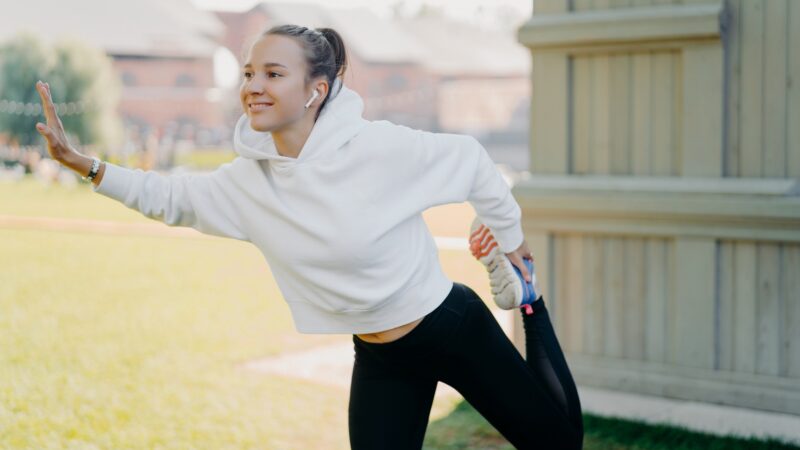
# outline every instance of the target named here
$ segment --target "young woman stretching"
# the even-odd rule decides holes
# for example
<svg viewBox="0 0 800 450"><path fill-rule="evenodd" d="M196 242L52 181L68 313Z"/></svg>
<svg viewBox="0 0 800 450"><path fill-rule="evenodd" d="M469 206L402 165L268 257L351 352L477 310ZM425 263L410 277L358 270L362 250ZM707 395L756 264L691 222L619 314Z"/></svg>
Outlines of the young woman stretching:
<svg viewBox="0 0 800 450"><path fill-rule="evenodd" d="M470 287L447 278L440 267L436 245L422 217L422 211L436 205L469 201L504 257L530 282L532 276L524 260L532 260L521 229L521 210L484 148L471 136L422 131L384 121L364 120L362 98L341 83L347 64L343 41L335 30L283 25L264 31L249 48L239 95L244 112L235 127L234 147L239 157L208 174L166 176L153 171L126 168L82 155L70 146L54 108L47 83L37 83L48 124L36 124L53 158L92 181L94 190L167 225L192 227L204 233L251 242L263 251L300 333L352 333L355 353L349 404L349 436L353 449L419 449L422 445L438 380L453 387L517 449L582 449L583 431L580 404L576 388L541 297L529 304L533 313L521 311L526 335L527 362L508 339L481 298Z"/></svg>

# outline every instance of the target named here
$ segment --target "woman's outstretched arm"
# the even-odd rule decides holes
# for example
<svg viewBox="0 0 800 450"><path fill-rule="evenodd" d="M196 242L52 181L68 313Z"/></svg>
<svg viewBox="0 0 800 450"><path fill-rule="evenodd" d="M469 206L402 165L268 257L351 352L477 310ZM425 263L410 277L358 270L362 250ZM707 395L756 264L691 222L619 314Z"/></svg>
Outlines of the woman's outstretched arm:
<svg viewBox="0 0 800 450"><path fill-rule="evenodd" d="M228 187L234 184L233 168L237 161L222 165L210 174L187 174L163 175L151 170L131 169L106 162L101 162L98 174L93 181L93 190L118 201L150 218L159 220L171 226L188 226L207 234L243 240L248 240L239 213L230 200ZM53 159L83 176L87 176L93 159L81 154L68 143L62 124L53 104L48 85L39 81L36 86L41 98L47 124L37 124L36 129L46 138L49 153Z"/></svg>

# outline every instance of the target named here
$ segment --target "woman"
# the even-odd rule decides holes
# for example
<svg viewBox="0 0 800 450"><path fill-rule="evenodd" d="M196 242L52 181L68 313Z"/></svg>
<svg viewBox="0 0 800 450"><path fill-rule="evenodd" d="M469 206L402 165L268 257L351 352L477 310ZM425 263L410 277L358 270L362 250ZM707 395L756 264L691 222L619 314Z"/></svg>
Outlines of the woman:
<svg viewBox="0 0 800 450"><path fill-rule="evenodd" d="M441 270L435 243L420 214L429 207L469 200L507 258L531 281L523 259L532 259L522 234L520 208L483 147L471 136L425 132L383 121L364 120L362 98L341 83L346 67L346 50L338 32L284 24L267 30L249 47L239 96L244 112L235 127L234 144L238 157L209 174L164 176L153 171L132 170L81 155L68 144L45 83L36 83L46 110L47 125L37 124L52 157L92 181L94 190L171 226L190 226L202 232L252 242L264 253L300 333L352 333L355 352L349 407L349 429L352 448L421 448L436 386L440 380L454 387L517 448L581 449L583 434L579 398L541 298L533 304L534 315L523 314L528 356L527 363L510 342L480 297L468 286L449 280Z"/></svg>

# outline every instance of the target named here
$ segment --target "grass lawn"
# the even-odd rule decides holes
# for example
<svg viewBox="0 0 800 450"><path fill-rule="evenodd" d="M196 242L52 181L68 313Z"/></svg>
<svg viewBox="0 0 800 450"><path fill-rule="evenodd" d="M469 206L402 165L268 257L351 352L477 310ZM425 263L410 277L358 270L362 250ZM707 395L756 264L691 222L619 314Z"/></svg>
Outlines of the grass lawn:
<svg viewBox="0 0 800 450"><path fill-rule="evenodd" d="M95 233L0 229L0 449L83 448L114 449L347 449L347 391L306 381L242 370L237 365L252 359L350 340L350 335L304 335L297 333L264 258L253 245L233 240L108 235ZM153 222L82 185L73 192L56 186L45 188L30 180L19 184L0 183L0 215L27 215ZM641 449L694 448L775 449L792 447L709 437L693 433L586 415L586 449ZM425 442L426 449L512 448L467 402L436 400ZM463 251L441 251L441 259L448 275L473 287L485 299L489 298L483 267ZM463 204L425 212L435 234L457 236L470 225L471 209Z"/></svg>

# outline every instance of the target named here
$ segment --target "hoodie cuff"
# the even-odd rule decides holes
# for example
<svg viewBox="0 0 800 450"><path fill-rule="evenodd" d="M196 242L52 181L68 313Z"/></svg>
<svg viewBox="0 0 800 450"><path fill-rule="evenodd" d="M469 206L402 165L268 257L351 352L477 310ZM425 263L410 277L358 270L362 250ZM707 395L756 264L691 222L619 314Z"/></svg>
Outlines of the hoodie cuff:
<svg viewBox="0 0 800 450"><path fill-rule="evenodd" d="M134 170L122 167L105 161L105 169L103 177L98 185L91 184L93 191L114 199L119 201L123 201L127 193Z"/></svg>
<svg viewBox="0 0 800 450"><path fill-rule="evenodd" d="M521 221L517 221L513 226L500 229L490 228L500 249L505 253L510 253L519 248L524 240L524 236L521 225Z"/></svg>

